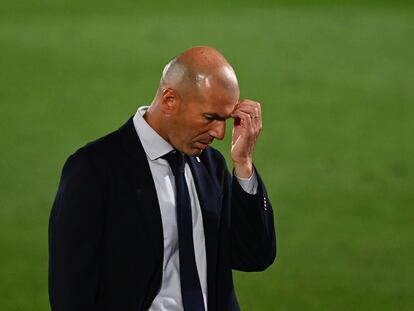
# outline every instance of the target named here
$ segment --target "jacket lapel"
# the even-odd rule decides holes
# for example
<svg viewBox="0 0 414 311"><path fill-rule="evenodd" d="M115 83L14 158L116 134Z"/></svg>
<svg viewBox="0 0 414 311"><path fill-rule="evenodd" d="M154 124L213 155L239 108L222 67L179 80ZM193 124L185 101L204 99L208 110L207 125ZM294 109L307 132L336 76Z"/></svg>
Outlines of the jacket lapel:
<svg viewBox="0 0 414 311"><path fill-rule="evenodd" d="M145 227L143 231L150 237L149 242L149 247L153 249L154 253L153 258L157 261L156 264L159 268L157 274L154 278L149 290L148 304L155 296L161 284L162 278L163 256L164 251L163 232L161 214L155 186L146 155L133 124L133 119L132 117L118 130L121 138L121 143L124 155L124 162L120 164L124 167L137 200L137 205L144 220Z"/></svg>

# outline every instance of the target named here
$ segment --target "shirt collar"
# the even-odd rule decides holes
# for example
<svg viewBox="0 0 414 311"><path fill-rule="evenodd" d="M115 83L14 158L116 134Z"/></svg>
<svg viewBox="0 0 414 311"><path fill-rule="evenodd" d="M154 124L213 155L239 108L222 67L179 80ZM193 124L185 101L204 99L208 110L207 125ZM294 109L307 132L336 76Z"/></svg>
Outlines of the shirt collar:
<svg viewBox="0 0 414 311"><path fill-rule="evenodd" d="M149 106L140 106L137 111L133 118L134 127L140 139L145 152L149 159L153 161L168 153L174 149L171 145L156 132L146 121L143 117L147 110L148 110Z"/></svg>

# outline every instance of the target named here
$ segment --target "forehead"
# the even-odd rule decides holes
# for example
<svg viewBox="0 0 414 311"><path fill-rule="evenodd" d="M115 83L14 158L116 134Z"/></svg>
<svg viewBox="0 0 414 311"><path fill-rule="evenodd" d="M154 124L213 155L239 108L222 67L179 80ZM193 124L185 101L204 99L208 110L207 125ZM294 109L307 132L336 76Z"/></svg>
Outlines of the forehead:
<svg viewBox="0 0 414 311"><path fill-rule="evenodd" d="M228 118L233 111L235 107L238 102L239 98L238 94L230 91L223 88L217 88L217 89L206 92L203 93L202 103L203 104L199 105L202 113L215 114L223 118Z"/></svg>

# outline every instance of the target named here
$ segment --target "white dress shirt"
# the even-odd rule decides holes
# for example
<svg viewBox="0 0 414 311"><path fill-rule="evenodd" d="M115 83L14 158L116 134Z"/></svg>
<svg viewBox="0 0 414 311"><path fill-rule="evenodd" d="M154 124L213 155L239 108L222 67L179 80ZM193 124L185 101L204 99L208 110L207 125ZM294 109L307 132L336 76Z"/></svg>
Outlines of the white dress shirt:
<svg viewBox="0 0 414 311"><path fill-rule="evenodd" d="M154 182L159 203L162 221L164 242L163 274L161 287L149 310L152 311L183 311L183 307L181 294L180 279L177 223L176 218L175 195L175 179L167 160L160 158L164 155L173 150L173 147L166 141L153 129L149 125L143 117L149 106L143 106L138 109L133 119L134 126L141 142L147 158ZM193 177L189 166L186 162L185 167L185 176L190 196L191 204L195 258L201 286L206 311L207 311L207 268L204 231L202 215L201 209ZM255 171L250 178L240 178L236 176L240 184L245 191L251 194L256 194L258 182Z"/></svg>

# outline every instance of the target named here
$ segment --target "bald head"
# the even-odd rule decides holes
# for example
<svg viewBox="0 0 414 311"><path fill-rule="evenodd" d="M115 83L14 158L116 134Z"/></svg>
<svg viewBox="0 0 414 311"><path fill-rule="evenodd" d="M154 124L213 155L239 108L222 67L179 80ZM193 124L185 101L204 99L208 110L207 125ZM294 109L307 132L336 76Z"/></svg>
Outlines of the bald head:
<svg viewBox="0 0 414 311"><path fill-rule="evenodd" d="M236 75L232 67L222 54L210 47L194 47L184 52L170 61L165 67L162 75L158 92L159 93L168 88L172 88L183 97L192 97L201 99L217 88L221 88L232 94L239 94L239 88Z"/></svg>

